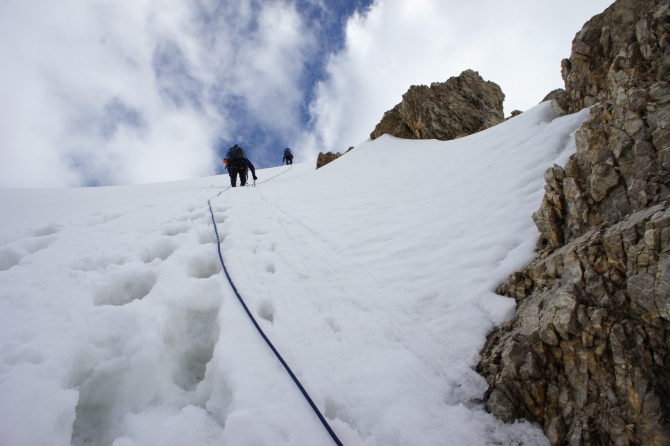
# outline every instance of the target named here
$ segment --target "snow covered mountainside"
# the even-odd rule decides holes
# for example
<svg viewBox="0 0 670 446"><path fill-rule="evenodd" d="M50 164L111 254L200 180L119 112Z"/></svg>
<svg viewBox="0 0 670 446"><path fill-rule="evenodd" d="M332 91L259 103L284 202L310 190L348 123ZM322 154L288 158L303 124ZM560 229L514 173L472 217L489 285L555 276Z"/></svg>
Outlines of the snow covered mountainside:
<svg viewBox="0 0 670 446"><path fill-rule="evenodd" d="M588 116L588 110L556 119L548 102L491 129L453 141L408 141L386 136L364 144L318 171L306 164L260 170L258 187L228 189L228 176L138 186L85 189L1 189L0 198L0 445L332 445L331 438L246 316L220 269L214 230L206 201L211 198L225 263L241 295L345 445L548 445L540 429L525 421L507 425L487 414L479 401L488 385L473 369L490 328L514 317L515 301L492 293L512 272L531 261L538 233L531 219L543 196L543 172L554 163L563 164L575 149L573 134Z"/></svg>

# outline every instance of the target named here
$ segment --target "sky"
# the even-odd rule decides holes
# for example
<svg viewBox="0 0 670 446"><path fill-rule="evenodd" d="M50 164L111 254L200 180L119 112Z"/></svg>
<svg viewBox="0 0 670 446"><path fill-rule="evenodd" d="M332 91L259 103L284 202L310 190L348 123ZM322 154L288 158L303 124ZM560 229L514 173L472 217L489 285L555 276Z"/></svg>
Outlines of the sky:
<svg viewBox="0 0 670 446"><path fill-rule="evenodd" d="M504 114L533 107L552 89L563 87L559 62L570 54L571 41L586 21L610 5L610 0L476 0L465 2L454 0L88 0L31 1L7 0L0 3L0 58L5 62L0 73L0 187L61 187L136 184L194 178L223 172L221 159L230 144L239 143L258 168L280 165L284 147L292 147L297 162L315 159L319 151L343 151L366 140L385 111L397 104L410 85L443 82L469 68L501 86L506 96Z"/></svg>

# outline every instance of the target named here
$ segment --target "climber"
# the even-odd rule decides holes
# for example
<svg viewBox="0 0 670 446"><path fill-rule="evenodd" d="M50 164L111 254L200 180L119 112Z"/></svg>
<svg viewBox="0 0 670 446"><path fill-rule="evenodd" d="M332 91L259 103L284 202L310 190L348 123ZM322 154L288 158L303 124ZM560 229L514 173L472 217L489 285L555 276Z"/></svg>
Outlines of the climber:
<svg viewBox="0 0 670 446"><path fill-rule="evenodd" d="M255 173L255 168L251 161L247 159L243 148L236 144L230 147L223 161L229 173L232 187L236 187L237 177L239 173L241 186L244 187L246 184L248 173L250 168L254 181L258 179Z"/></svg>
<svg viewBox="0 0 670 446"><path fill-rule="evenodd" d="M290 148L286 148L284 151L284 156L282 160L282 164L283 163L285 162L287 165L292 164L293 158Z"/></svg>

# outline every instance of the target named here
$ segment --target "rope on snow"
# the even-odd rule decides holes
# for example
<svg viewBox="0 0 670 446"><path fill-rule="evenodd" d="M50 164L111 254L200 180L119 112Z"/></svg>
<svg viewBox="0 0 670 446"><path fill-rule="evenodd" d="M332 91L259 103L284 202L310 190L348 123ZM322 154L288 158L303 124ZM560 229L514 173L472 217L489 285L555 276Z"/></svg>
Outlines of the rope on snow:
<svg viewBox="0 0 670 446"><path fill-rule="evenodd" d="M217 240L217 246L218 254L223 270L230 285L243 308L261 336L283 366L307 401L337 446L343 446L343 445L300 382L293 372L261 328L245 303L234 284L231 277L228 272L222 256L219 236L211 205L211 198L208 202L209 208ZM289 169L264 181L265 182L289 171L292 167L292 164ZM229 188L218 193L217 196L229 189Z"/></svg>

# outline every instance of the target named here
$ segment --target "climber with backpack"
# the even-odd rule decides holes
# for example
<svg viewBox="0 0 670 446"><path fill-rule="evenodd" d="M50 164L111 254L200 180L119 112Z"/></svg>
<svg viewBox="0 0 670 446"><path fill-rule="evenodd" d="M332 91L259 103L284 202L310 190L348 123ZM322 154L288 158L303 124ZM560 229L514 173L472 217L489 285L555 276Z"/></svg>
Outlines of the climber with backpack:
<svg viewBox="0 0 670 446"><path fill-rule="evenodd" d="M230 147L223 161L229 173L232 187L236 187L237 178L239 174L241 186L244 187L246 184L248 174L248 170L251 170L252 176L254 181L257 180L255 172L255 168L251 161L247 159L244 149L235 143L234 145Z"/></svg>
<svg viewBox="0 0 670 446"><path fill-rule="evenodd" d="M282 160L282 164L283 163L285 162L287 165L292 164L293 159L293 155L291 152L290 148L286 148L284 151L284 156Z"/></svg>

